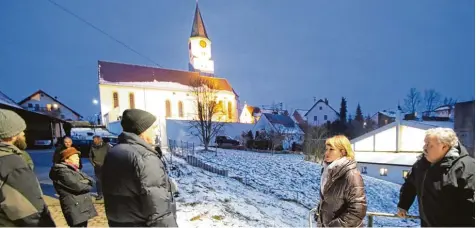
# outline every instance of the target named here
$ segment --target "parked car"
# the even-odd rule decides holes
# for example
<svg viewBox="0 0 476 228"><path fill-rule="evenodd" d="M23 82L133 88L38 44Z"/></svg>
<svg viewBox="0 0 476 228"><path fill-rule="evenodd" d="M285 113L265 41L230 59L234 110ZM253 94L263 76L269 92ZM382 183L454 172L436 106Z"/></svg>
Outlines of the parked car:
<svg viewBox="0 0 476 228"><path fill-rule="evenodd" d="M239 141L232 138L228 136L216 136L215 143L219 146L223 145L224 144L230 144L234 146L236 146L240 144L240 142Z"/></svg>

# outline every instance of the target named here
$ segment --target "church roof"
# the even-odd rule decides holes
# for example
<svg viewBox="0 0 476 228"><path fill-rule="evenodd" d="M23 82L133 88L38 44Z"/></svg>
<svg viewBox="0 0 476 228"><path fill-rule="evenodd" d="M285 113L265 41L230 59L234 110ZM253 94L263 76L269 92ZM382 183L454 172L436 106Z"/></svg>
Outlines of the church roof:
<svg viewBox="0 0 476 228"><path fill-rule="evenodd" d="M208 37L202 17L197 3L192 27L191 36L192 37L201 37L209 39L208 38Z"/></svg>
<svg viewBox="0 0 476 228"><path fill-rule="evenodd" d="M128 64L103 61L98 61L99 75L99 81L103 84L112 83L116 84L125 83L137 83L138 85L142 83L163 82L167 82L178 83L187 86L192 86L192 84L196 79L201 78L205 80L211 80L217 85L218 89L232 92L236 94L229 82L223 78L202 76L197 72L192 72L175 70Z"/></svg>

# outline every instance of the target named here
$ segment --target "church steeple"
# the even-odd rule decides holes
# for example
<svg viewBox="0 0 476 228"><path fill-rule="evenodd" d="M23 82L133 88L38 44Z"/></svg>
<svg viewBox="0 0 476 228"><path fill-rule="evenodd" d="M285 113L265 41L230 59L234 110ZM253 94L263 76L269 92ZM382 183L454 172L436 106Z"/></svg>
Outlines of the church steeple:
<svg viewBox="0 0 476 228"><path fill-rule="evenodd" d="M209 39L208 38L208 37L203 19L201 15L200 10L198 5L198 1L197 0L196 6L194 18L192 27L191 36L189 37L201 37Z"/></svg>
<svg viewBox="0 0 476 228"><path fill-rule="evenodd" d="M214 76L214 62L211 57L211 42L206 31L204 23L197 2L196 6L191 35L188 42L189 46L189 71L199 72L203 75Z"/></svg>

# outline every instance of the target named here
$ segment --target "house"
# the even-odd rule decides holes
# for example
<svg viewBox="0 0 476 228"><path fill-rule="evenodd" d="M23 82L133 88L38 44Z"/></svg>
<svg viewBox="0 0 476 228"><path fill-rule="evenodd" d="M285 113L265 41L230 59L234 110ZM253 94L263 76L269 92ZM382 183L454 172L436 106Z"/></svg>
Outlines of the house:
<svg viewBox="0 0 476 228"><path fill-rule="evenodd" d="M352 140L351 141L358 167L362 174L392 182L399 184L403 183L405 178L412 166L422 154L424 145L425 131L431 128L442 127L448 127L452 128L452 122L403 120L398 112L395 121L365 134Z"/></svg>
<svg viewBox="0 0 476 228"><path fill-rule="evenodd" d="M248 105L246 102L239 117L240 123L251 123L253 124L257 122L259 118L260 110L260 108Z"/></svg>
<svg viewBox="0 0 476 228"><path fill-rule="evenodd" d="M320 126L329 122L332 122L339 119L339 113L328 104L327 98L325 101L321 99L319 99L306 113L305 115L304 115L307 120L308 125L315 126Z"/></svg>
<svg viewBox="0 0 476 228"><path fill-rule="evenodd" d="M307 119L305 115L306 114L308 110L301 109L297 109L292 112L292 118L295 122L295 123L299 125L303 125L303 124L307 123Z"/></svg>
<svg viewBox="0 0 476 228"><path fill-rule="evenodd" d="M386 125L395 121L396 113L395 111L387 110L381 110L383 111L379 111L372 116L371 119L376 123L378 127L382 127Z"/></svg>
<svg viewBox="0 0 476 228"><path fill-rule="evenodd" d="M475 146L475 102L473 99L472 101L462 102L456 103L454 107L454 129L460 141L467 149L470 155L474 158Z"/></svg>
<svg viewBox="0 0 476 228"><path fill-rule="evenodd" d="M22 107L27 110L32 111L39 112L53 117L58 118L65 120L81 120L83 117L78 113L61 102L58 99L41 90L38 90L18 103Z"/></svg>
<svg viewBox="0 0 476 228"><path fill-rule="evenodd" d="M189 120L197 119L196 98L191 92L194 86L194 82L198 80L206 81L215 85L216 93L214 99L223 113L219 115L214 115L213 121L238 122L238 111L239 97L227 79L218 77L214 73L214 62L211 58L211 41L208 36L198 5L196 5L191 35L188 40L189 71L185 71L105 61L98 61L98 81L100 96L100 103L103 122L109 128L119 121L124 110L134 108L145 110L155 115L159 126L160 144L166 146L168 142L166 131L166 119Z"/></svg>
<svg viewBox="0 0 476 228"><path fill-rule="evenodd" d="M63 126L69 124L65 121L60 119L40 112L34 111L30 111L25 109L19 105L6 95L0 91L0 108L10 110L15 112L19 115L25 120L27 127L25 131L27 142L28 148L35 147L49 147L53 146L57 142L57 138L65 136L65 132Z"/></svg>
<svg viewBox="0 0 476 228"><path fill-rule="evenodd" d="M455 107L454 105L443 105L436 108L432 111L426 111L422 113L422 118L432 118L430 117L438 118L442 118L453 119L454 115L454 111Z"/></svg>
<svg viewBox="0 0 476 228"><path fill-rule="evenodd" d="M304 133L296 123L289 116L278 114L263 113L261 117L258 121L254 126L252 130L254 134L258 131L263 131L269 134L277 136L281 138L281 142L284 149L290 149L293 143L303 144L304 137Z"/></svg>

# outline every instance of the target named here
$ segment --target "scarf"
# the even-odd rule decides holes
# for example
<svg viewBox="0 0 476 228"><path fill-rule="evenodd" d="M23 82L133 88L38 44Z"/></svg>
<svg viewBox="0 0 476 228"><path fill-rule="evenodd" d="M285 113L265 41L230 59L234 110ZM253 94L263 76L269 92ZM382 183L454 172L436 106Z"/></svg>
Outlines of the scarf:
<svg viewBox="0 0 476 228"><path fill-rule="evenodd" d="M321 194L324 195L324 188L326 185L329 178L329 174L332 169L340 164L341 164L346 161L347 158L346 157L342 157L342 158L337 159L330 163L330 164L325 162L324 164L324 168L323 172L321 176L321 183L320 187L321 191Z"/></svg>

